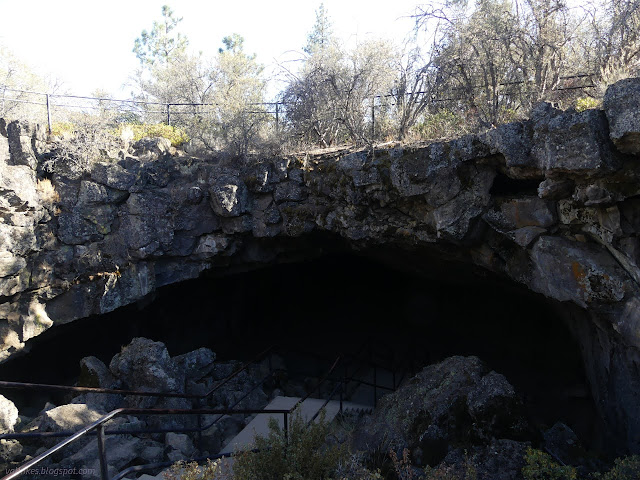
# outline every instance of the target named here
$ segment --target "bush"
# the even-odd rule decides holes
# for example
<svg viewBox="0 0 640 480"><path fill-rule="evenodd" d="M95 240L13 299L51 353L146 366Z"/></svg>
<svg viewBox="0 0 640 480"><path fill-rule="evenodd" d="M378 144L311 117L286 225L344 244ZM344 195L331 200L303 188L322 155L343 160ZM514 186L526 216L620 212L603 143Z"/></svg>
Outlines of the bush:
<svg viewBox="0 0 640 480"><path fill-rule="evenodd" d="M561 466L557 463L553 461L552 457L546 453L529 447L527 450L525 457L526 464L522 471L525 480L577 480L577 475L576 469L570 466Z"/></svg>
<svg viewBox="0 0 640 480"><path fill-rule="evenodd" d="M235 480L253 480L257 479L266 480L321 480L331 478L335 476L339 466L348 460L348 451L344 445L328 444L329 425L322 417L319 422L307 426L305 421L299 414L291 419L288 432L289 439L287 444L283 431L274 418L269 421L269 433L266 437L258 435L252 448L258 452L247 452L239 453L235 458L233 469L233 476Z"/></svg>
<svg viewBox="0 0 640 480"><path fill-rule="evenodd" d="M76 125L71 122L54 122L51 127L51 135L62 138L67 138L73 136L76 129Z"/></svg>
<svg viewBox="0 0 640 480"><path fill-rule="evenodd" d="M202 468L195 462L185 463L184 461L180 461L171 466L171 467L164 475L165 480L212 480L219 478L219 474L223 472L222 463L220 460L213 461L209 458L206 463Z"/></svg>
<svg viewBox="0 0 640 480"><path fill-rule="evenodd" d="M146 137L160 137L165 138L171 141L172 146L177 147L182 145L190 140L185 131L179 128L164 124L120 124L115 132L120 137L125 129L130 128L133 133L133 141L137 141Z"/></svg>
<svg viewBox="0 0 640 480"><path fill-rule="evenodd" d="M589 109L601 108L601 101L597 99L590 97L581 97L576 100L575 108L579 112Z"/></svg>
<svg viewBox="0 0 640 480"><path fill-rule="evenodd" d="M640 456L638 455L616 459L613 468L608 472L604 474L597 474L592 476L592 478L602 480L636 480L640 478Z"/></svg>
<svg viewBox="0 0 640 480"><path fill-rule="evenodd" d="M59 201L60 199L59 195L54 186L49 179L41 179L37 181L36 190L44 204L51 206Z"/></svg>
<svg viewBox="0 0 640 480"><path fill-rule="evenodd" d="M436 113L425 115L422 121L418 123L412 128L412 132L421 139L425 140L453 138L467 132L469 125L463 115L455 113L449 110L442 110Z"/></svg>

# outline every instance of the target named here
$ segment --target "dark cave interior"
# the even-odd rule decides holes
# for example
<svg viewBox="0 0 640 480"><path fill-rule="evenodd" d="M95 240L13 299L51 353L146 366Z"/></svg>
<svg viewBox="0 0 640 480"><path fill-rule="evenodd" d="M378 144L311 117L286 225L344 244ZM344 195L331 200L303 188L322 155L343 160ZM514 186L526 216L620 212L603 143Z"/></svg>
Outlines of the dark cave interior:
<svg viewBox="0 0 640 480"><path fill-rule="evenodd" d="M591 445L600 428L584 374L579 347L549 301L492 275L477 278L472 275L459 282L437 281L383 265L365 256L351 253L333 253L308 261L284 264L222 276L205 275L200 278L159 289L151 298L104 315L87 318L51 329L33 340L28 354L0 365L0 379L31 382L73 384L79 372L78 362L83 356L94 355L106 362L135 336L142 336L164 342L173 356L204 346L216 351L219 359L248 360L271 343L285 344L329 357L339 352L354 352L364 343L388 361L420 367L453 355L476 355L498 372L504 374L523 398L530 414L537 424L549 427L557 421L564 421L576 432L585 445ZM21 397L13 390L5 394L20 403L34 404L43 399Z"/></svg>

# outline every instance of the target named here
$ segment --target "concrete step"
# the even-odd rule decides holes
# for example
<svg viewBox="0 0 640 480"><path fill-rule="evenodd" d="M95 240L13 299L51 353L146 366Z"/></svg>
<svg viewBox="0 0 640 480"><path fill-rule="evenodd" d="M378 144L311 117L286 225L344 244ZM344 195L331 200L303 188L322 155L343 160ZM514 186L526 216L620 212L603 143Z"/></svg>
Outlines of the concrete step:
<svg viewBox="0 0 640 480"><path fill-rule="evenodd" d="M270 418L274 417L281 430L284 424L282 414L266 414L257 414L255 418L235 437L225 445L219 453L229 453L239 450L248 449L257 434L265 436L269 433L268 425ZM305 421L309 421L320 409L325 402L323 399L308 398L297 409ZM278 396L267 405L266 409L291 409L301 398L295 397ZM332 400L325 406L325 421L332 421L339 412L340 404L339 400ZM360 411L369 411L372 406L345 401L343 404L343 410Z"/></svg>

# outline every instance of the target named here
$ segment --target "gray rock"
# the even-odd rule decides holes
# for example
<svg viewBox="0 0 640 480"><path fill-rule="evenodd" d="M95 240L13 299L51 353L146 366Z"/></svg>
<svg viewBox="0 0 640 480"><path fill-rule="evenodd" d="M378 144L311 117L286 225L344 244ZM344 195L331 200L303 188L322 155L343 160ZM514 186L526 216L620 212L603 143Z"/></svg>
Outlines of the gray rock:
<svg viewBox="0 0 640 480"><path fill-rule="evenodd" d="M12 401L1 395L0 396L0 433L9 433L14 431L14 427L18 422L18 409Z"/></svg>
<svg viewBox="0 0 640 480"><path fill-rule="evenodd" d="M569 300L583 306L595 301L614 302L622 300L625 294L625 282L626 274L611 255L599 250L593 246L549 236L543 236L538 239L531 252L531 259L534 265L533 288L547 296L562 301Z"/></svg>
<svg viewBox="0 0 640 480"><path fill-rule="evenodd" d="M171 143L168 139L160 137L156 137L152 138L143 138L132 145L135 155L144 157L147 159L155 160L170 152L171 148Z"/></svg>
<svg viewBox="0 0 640 480"><path fill-rule="evenodd" d="M165 444L169 447L180 452L184 457L189 458L191 457L195 450L192 440L190 439L188 435L184 434L170 432L166 434L165 439Z"/></svg>
<svg viewBox="0 0 640 480"><path fill-rule="evenodd" d="M532 154L540 168L547 172L600 172L604 173L617 170L620 166L620 161L611 151L608 146L607 123L604 112L597 110L586 110L579 113L563 113L551 118L546 122L536 126Z"/></svg>
<svg viewBox="0 0 640 480"><path fill-rule="evenodd" d="M124 384L127 389L160 392L184 392L184 375L170 357L165 345L145 338L137 337L132 340L130 344L124 347L121 352L113 357L109 366L111 373Z"/></svg>
<svg viewBox="0 0 640 480"><path fill-rule="evenodd" d="M15 120L8 124L7 129L8 139L10 154L10 160L12 165L24 165L29 167L30 169L35 170L37 166L37 161L32 144L35 133L35 127L27 122Z"/></svg>
<svg viewBox="0 0 640 480"><path fill-rule="evenodd" d="M560 180L551 178L548 178L541 182L538 188L538 195L541 199L552 200L557 200L570 197L573 190L573 181L564 179Z"/></svg>
<svg viewBox="0 0 640 480"><path fill-rule="evenodd" d="M527 167L531 168L536 166L531 156L532 142L532 137L531 126L526 122L515 122L501 125L488 131L481 138L489 147L504 156L506 166L520 168Z"/></svg>
<svg viewBox="0 0 640 480"><path fill-rule="evenodd" d="M249 207L249 193L247 188L240 178L229 175L220 175L213 179L209 190L211 207L216 214L223 217L236 217L248 211Z"/></svg>
<svg viewBox="0 0 640 480"><path fill-rule="evenodd" d="M93 409L85 404L67 404L50 409L35 419L32 423L37 427L39 431L48 432L72 431L99 420L106 412Z"/></svg>
<svg viewBox="0 0 640 480"><path fill-rule="evenodd" d="M627 78L619 81L608 88L604 97L603 105L609 124L610 137L618 150L624 153L635 154L640 153L640 119L637 114L640 109L640 79L636 78Z"/></svg>
<svg viewBox="0 0 640 480"><path fill-rule="evenodd" d="M173 357L174 364L180 369L184 371L187 379L198 380L208 375L213 370L216 354L208 348L203 347L179 356Z"/></svg>
<svg viewBox="0 0 640 480"><path fill-rule="evenodd" d="M16 440L6 440L2 439L4 440L0 440L0 461L6 464L13 462L17 462L22 460L23 454L23 448L21 444Z"/></svg>
<svg viewBox="0 0 640 480"><path fill-rule="evenodd" d="M544 449L565 464L576 465L584 455L586 453L575 433L565 423L557 422L552 427L543 433L544 441Z"/></svg>
<svg viewBox="0 0 640 480"><path fill-rule="evenodd" d="M105 388L109 389L117 387L117 381L103 362L96 357L92 356L84 357L80 362L80 374L78 380L78 385L83 386L99 388Z"/></svg>
<svg viewBox="0 0 640 480"><path fill-rule="evenodd" d="M404 447L419 454L413 459L421 465L436 465L446 456L449 445L460 442L487 443L493 438L520 438L527 427L522 414L520 401L504 377L490 370L477 357L451 357L439 363L427 367L395 392L384 397L373 415L356 434L356 448L369 444L369 449L379 448L387 452L390 448L401 452Z"/></svg>

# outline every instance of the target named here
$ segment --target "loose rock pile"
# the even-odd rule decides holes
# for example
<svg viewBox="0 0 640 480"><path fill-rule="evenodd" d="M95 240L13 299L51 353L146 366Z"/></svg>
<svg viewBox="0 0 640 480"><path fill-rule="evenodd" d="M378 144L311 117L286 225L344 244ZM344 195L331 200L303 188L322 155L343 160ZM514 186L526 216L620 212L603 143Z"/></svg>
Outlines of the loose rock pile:
<svg viewBox="0 0 640 480"><path fill-rule="evenodd" d="M171 357L164 344L144 338L136 338L112 358L108 366L96 357L84 357L80 363L79 386L152 392L169 392L202 395L241 366L239 362L215 362L216 354L207 348L200 348L182 355ZM251 388L268 374L268 366L259 364L244 371L233 380L228 382L205 402L195 399L151 397L146 396L86 393L74 396L68 404L56 406L49 403L35 418L19 417L17 408L10 400L0 396L0 432L52 432L75 431L97 420L110 411L120 407L188 409L199 407L206 408L220 408L231 407ZM176 433L107 435L106 445L110 476L131 465L170 461L174 462L216 453L253 418L246 415L226 416L202 433L200 444L195 446L195 434ZM100 471L95 437L88 437L65 448L61 453L45 464L53 468L88 469L92 472L82 478L98 478ZM149 416L122 415L106 424L106 430L139 430L159 428L194 428L197 423L196 417L191 415ZM59 442L61 437L37 440L0 440L0 461L7 467L21 463ZM269 402L271 392L259 387L235 407L260 410ZM203 425L213 422L219 416L204 416Z"/></svg>

